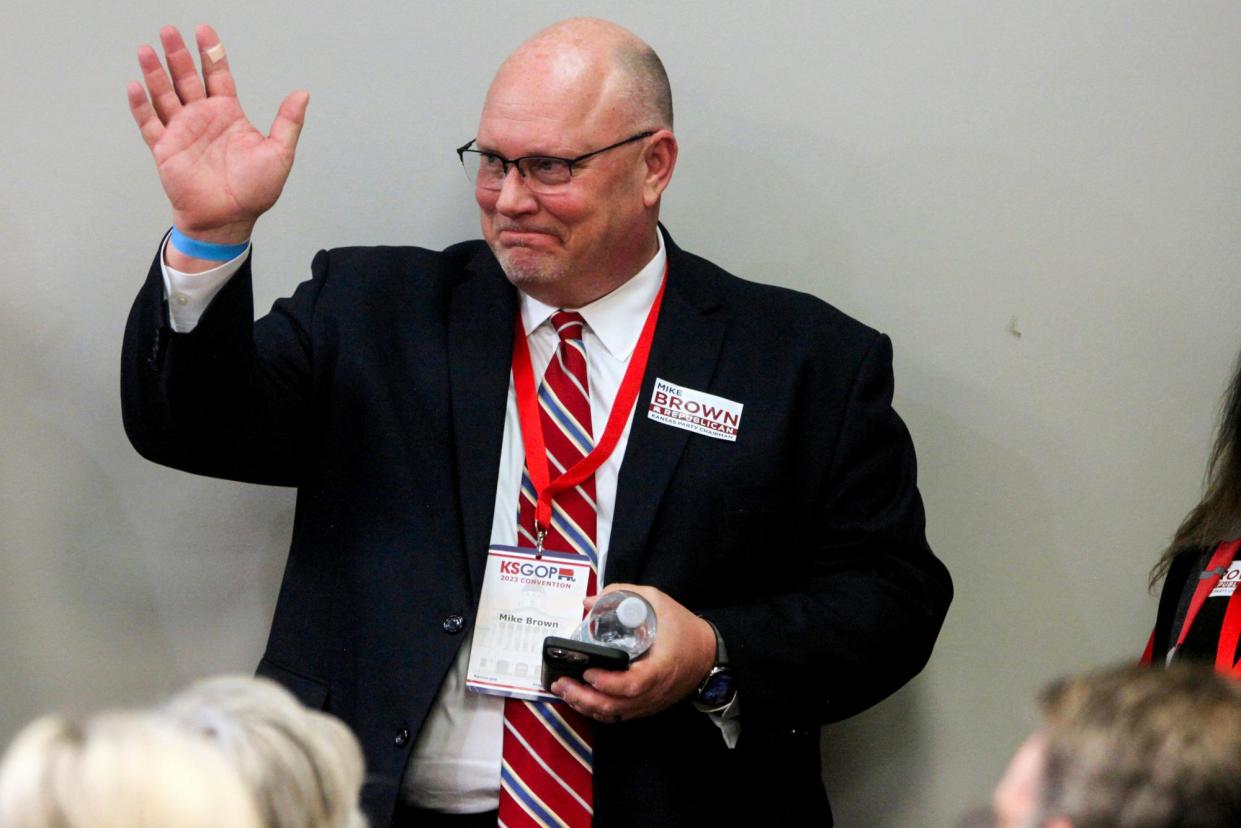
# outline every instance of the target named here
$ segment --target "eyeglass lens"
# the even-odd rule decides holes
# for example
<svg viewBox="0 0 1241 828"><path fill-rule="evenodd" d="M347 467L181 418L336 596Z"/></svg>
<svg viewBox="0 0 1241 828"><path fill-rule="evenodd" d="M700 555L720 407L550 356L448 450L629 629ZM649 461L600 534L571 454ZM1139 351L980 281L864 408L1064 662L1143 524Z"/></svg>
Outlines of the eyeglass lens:
<svg viewBox="0 0 1241 828"><path fill-rule="evenodd" d="M570 164L565 160L545 157L527 157L517 162L527 186L537 189L558 187L567 184L571 178ZM480 188L490 190L501 190L509 167L514 162L507 162L496 155L467 151L462 154L462 160L468 177Z"/></svg>

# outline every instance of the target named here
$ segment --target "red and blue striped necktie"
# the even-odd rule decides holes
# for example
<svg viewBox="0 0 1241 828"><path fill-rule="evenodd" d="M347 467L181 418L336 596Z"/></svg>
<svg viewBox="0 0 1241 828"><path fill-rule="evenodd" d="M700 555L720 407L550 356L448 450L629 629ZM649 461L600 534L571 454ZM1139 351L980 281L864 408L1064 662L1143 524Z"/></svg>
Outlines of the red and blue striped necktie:
<svg viewBox="0 0 1241 828"><path fill-rule="evenodd" d="M592 755L593 723L560 702L531 702L509 698L505 703L499 814L499 825L506 828L590 826L593 812ZM537 394L542 428L552 479L590 453L593 443L587 367L582 331L585 322L579 313L560 311L550 317L559 337L559 345L547 368ZM575 487L555 496L551 523L543 542L546 549L579 553L591 561L588 596L597 592L598 573L595 480L593 475ZM518 513L518 546L535 547L534 524L536 494L527 471L522 479Z"/></svg>

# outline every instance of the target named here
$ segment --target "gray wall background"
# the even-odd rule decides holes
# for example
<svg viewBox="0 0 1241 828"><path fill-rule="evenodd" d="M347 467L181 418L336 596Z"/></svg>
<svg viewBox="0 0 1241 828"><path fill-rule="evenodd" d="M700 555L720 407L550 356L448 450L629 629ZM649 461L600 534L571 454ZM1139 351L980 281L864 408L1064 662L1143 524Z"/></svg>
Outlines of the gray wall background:
<svg viewBox="0 0 1241 828"><path fill-rule="evenodd" d="M281 573L293 506L293 492L196 478L147 464L129 449L119 421L117 355L126 312L169 218L153 166L126 111L124 82L138 75L133 51L168 21L187 29L208 18L223 34L249 115L265 129L281 96L296 86L312 90L309 118L290 185L256 234L257 306L264 308L306 276L315 249L342 244L411 242L436 247L478 234L472 197L451 150L473 133L485 84L504 53L536 28L570 14L595 13L629 25L662 53L674 84L682 155L663 215L677 242L748 278L809 290L892 335L896 347L897 403L917 441L932 544L953 571L959 592L930 668L883 706L824 732L825 774L842 826L949 826L966 806L986 800L1009 754L1033 722L1032 693L1051 676L1139 654L1155 610L1144 584L1150 563L1198 492L1218 400L1239 343L1235 314L1241 305L1240 5L1232 2L975 2L527 3L131 2L112 4L9 1L0 12L0 148L0 744L38 712L149 701L201 674L251 669L260 654Z"/></svg>

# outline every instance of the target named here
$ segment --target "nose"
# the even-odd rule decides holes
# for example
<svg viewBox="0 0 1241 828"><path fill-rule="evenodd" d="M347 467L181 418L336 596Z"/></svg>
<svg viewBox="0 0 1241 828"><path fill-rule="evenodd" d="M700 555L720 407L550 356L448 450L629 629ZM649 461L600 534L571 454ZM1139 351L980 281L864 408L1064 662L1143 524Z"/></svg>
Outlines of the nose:
<svg viewBox="0 0 1241 828"><path fill-rule="evenodd" d="M527 186L526 182L517 168L514 164L506 173L495 208L501 213L507 216L527 214L538 210L537 200Z"/></svg>

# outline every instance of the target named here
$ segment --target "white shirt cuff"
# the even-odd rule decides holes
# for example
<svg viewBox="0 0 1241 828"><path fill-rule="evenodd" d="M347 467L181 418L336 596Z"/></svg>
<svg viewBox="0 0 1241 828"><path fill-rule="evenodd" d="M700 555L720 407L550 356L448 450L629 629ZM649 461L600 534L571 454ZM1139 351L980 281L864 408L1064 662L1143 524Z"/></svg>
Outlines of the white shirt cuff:
<svg viewBox="0 0 1241 828"><path fill-rule="evenodd" d="M194 329L205 311L218 292L241 267L251 250L249 242L244 251L236 257L212 269L196 273L187 273L174 269L166 263L164 252L169 239L166 237L160 249L160 261L172 329L179 333L188 333Z"/></svg>
<svg viewBox="0 0 1241 828"><path fill-rule="evenodd" d="M710 719L720 730L726 745L730 749L735 748L738 740L741 726L740 715L740 697L738 693L724 710L708 714Z"/></svg>

